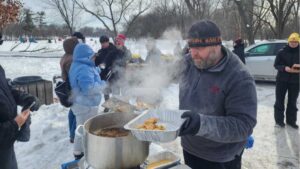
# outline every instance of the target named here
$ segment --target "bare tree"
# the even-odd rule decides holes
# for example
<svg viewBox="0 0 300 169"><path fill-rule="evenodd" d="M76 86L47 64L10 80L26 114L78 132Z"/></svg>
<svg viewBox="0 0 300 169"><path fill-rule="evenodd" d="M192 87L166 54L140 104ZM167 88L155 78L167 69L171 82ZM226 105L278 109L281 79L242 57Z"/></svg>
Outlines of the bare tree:
<svg viewBox="0 0 300 169"><path fill-rule="evenodd" d="M221 5L212 17L211 19L216 22L220 29L222 34L222 38L225 39L229 40L233 40L238 37L240 37L244 38L244 34L242 34L241 27L241 20L239 16L238 12L234 3L230 3L226 0L222 1Z"/></svg>
<svg viewBox="0 0 300 169"><path fill-rule="evenodd" d="M63 37L69 33L69 32L68 28L64 25L56 24L50 24L46 25L43 25L41 30L38 26L34 31L30 34L36 38L36 40L45 39L51 39L51 37ZM4 36L5 34L5 39L14 40L18 40L18 36L19 37L23 35L27 33L26 32L23 28L23 26L22 22L24 22L24 18L23 20L18 22L19 23L14 23L7 25L6 26L3 30ZM83 27L78 30L81 32L85 35L91 37L96 37L102 34L112 35L114 33L109 32L108 33L106 29L101 28L87 27Z"/></svg>
<svg viewBox="0 0 300 169"><path fill-rule="evenodd" d="M252 26L253 19L253 14L252 16L254 9L254 0L234 0L234 2L236 5L240 16L242 21L242 28L245 33L246 31L247 38L250 44L253 44L254 42L253 24Z"/></svg>
<svg viewBox="0 0 300 169"><path fill-rule="evenodd" d="M36 15L37 15L34 19L37 23L39 29L43 29L41 28L46 25L46 22L44 21L45 19L45 12L43 11L39 11L41 12L37 12Z"/></svg>
<svg viewBox="0 0 300 169"><path fill-rule="evenodd" d="M135 6L133 5L128 8L129 9L124 12L123 18L126 23L125 23L127 26L127 30L126 28L125 33L126 35L128 31L129 32L133 25L134 24L135 24L140 15L141 15L149 9L151 8L151 5L149 4L146 6L144 3L146 2L141 0L142 1L137 2L137 4ZM131 15L131 14L134 10L135 12L136 13ZM125 17L128 16L130 17Z"/></svg>
<svg viewBox="0 0 300 169"><path fill-rule="evenodd" d="M254 43L254 39L258 31L262 28L263 24L262 22L269 12L269 7L265 7L266 5L266 1L264 0L233 0L236 5L241 21L242 26L241 24L242 31L246 33L249 43L252 44Z"/></svg>
<svg viewBox="0 0 300 169"><path fill-rule="evenodd" d="M261 0L257 2L260 4L254 4L254 10L252 14L255 18L256 19L253 19L253 31L254 37L257 33L257 32L265 26L262 21L262 18L264 18L268 15L269 11L269 7L265 7L266 2L265 0Z"/></svg>
<svg viewBox="0 0 300 169"><path fill-rule="evenodd" d="M172 2L177 14L178 19L177 22L177 27L182 31L180 32L185 33L186 31L186 23L188 22L186 18L185 18L188 14L188 9L186 5L185 0L173 0Z"/></svg>
<svg viewBox="0 0 300 169"><path fill-rule="evenodd" d="M129 26L127 27L127 31L128 31L139 16L149 9L150 9L150 1L134 0L93 0L88 2L93 3L90 5L79 0L73 0L79 7L88 13L96 17L104 26L107 30L112 31L113 31L116 36L118 32L118 26L121 25L122 21L126 22Z"/></svg>
<svg viewBox="0 0 300 169"><path fill-rule="evenodd" d="M263 20L266 24L268 24L273 33L274 33L275 37L281 39L283 36L284 31L286 23L287 23L290 16L293 8L299 0L267 0L267 3L268 1L270 7L270 11L274 21L275 21L275 26L271 21L273 20L268 18Z"/></svg>
<svg viewBox="0 0 300 169"><path fill-rule="evenodd" d="M218 8L220 1L221 0L185 0L185 2L189 11L196 21L197 20L198 20L206 18L211 18L211 16L216 9Z"/></svg>
<svg viewBox="0 0 300 169"><path fill-rule="evenodd" d="M70 35L72 34L76 24L76 22L78 19L77 17L81 11L79 10L81 9L77 9L75 5L75 2L70 0L44 0L46 4L47 4L53 8L57 11L58 11L61 17L65 23L69 30Z"/></svg>
<svg viewBox="0 0 300 169"><path fill-rule="evenodd" d="M300 31L300 22L299 24L300 18L299 19L300 12L299 14L300 8L300 0L298 0L295 4L293 8L293 12L292 12L295 24L295 31Z"/></svg>
<svg viewBox="0 0 300 169"><path fill-rule="evenodd" d="M29 34L32 35L32 33L36 26L34 24L33 19L33 15L34 15L32 11L29 9L24 8L22 13L24 13L21 15L24 15L23 19L21 21L22 27L26 34L29 35Z"/></svg>
<svg viewBox="0 0 300 169"><path fill-rule="evenodd" d="M34 18L33 18L35 22L37 27L36 32L38 34L35 34L41 37L44 37L45 35L41 33L44 33L43 29L46 24L45 19L45 12L43 11L39 11L41 12L36 12L36 14Z"/></svg>

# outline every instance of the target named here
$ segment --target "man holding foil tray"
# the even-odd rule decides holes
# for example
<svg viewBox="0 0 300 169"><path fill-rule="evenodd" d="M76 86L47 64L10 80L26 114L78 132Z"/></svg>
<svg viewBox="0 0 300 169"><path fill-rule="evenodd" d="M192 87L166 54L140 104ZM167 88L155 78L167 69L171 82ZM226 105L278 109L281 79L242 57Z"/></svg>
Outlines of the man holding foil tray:
<svg viewBox="0 0 300 169"><path fill-rule="evenodd" d="M182 110L190 110L182 114L182 118L187 118L180 129L181 141L185 163L190 167L194 169L241 169L241 160L243 151L248 137L252 134L254 126L256 125L257 105L257 101L256 90L254 80L238 57L228 49L222 46L221 35L220 31L216 24L208 20L202 20L192 25L188 33L188 43L190 51L178 64L176 69L180 68L179 76L179 108Z"/></svg>

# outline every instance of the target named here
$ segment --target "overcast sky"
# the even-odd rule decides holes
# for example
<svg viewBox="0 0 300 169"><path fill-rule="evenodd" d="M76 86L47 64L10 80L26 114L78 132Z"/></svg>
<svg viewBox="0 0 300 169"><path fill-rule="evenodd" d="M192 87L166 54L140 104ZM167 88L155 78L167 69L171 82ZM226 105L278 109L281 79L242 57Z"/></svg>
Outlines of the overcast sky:
<svg viewBox="0 0 300 169"><path fill-rule="evenodd" d="M46 20L47 24L55 23L58 24L64 23L63 22L58 12L52 10L42 1L44 0L22 0L23 3L25 8L28 8L35 12L44 11L46 14ZM79 27L89 26L96 27L103 27L101 23L95 18L90 15L83 12L82 13L82 17L80 17L81 21L81 23L79 23Z"/></svg>

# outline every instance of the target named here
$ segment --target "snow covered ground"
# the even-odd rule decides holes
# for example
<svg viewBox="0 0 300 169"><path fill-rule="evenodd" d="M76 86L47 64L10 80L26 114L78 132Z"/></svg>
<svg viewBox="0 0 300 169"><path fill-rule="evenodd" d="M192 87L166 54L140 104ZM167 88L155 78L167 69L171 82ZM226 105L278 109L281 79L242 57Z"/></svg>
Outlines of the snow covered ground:
<svg viewBox="0 0 300 169"><path fill-rule="evenodd" d="M300 169L300 132L289 127L283 129L274 127L273 112L273 106L275 99L275 85L267 83L257 83L258 103L258 122L253 135L255 139L254 148L245 151L243 157L243 169ZM73 159L72 152L72 144L69 143L67 120L67 109L56 103L48 106L43 105L38 112L32 113L31 135L31 139L28 143L17 142L15 145L18 163L20 169L59 169L61 163L69 161ZM49 51L56 49L61 49L54 52L44 52L40 49L39 52L29 52L28 55L40 56L43 58L21 57L12 57L12 55L20 55L25 56L24 52L19 52L28 48L28 44L22 44L15 48L15 53L9 52L15 42L4 42L4 46L0 46L0 63L6 71L7 77L12 78L27 75L37 75L41 76L45 79L51 80L53 76L60 74L59 61L59 56L63 55L62 46L62 42L53 43L49 45L47 42L40 42L31 46L27 49L39 49L47 47ZM178 109L178 86L174 84L163 90L163 102L161 106L172 109ZM144 45L146 40L129 41L127 45L133 53L138 53L145 57L146 51ZM172 53L175 46L175 41L160 40L157 45L164 53ZM165 148L181 154L180 140L178 138L175 142L160 145ZM94 41L88 41L95 51L99 49L99 44ZM298 100L298 109L300 108L300 104ZM181 41L182 46L185 44ZM5 56L10 55L10 57Z"/></svg>

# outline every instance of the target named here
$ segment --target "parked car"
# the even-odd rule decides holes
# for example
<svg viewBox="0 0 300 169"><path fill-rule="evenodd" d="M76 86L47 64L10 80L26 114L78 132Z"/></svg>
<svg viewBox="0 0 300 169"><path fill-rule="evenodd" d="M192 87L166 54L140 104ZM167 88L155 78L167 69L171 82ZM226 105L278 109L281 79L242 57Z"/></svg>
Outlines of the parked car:
<svg viewBox="0 0 300 169"><path fill-rule="evenodd" d="M275 40L273 41L265 41L251 45L245 49L245 54L246 66L251 74L254 76L255 80L271 81L275 81L276 79L277 70L274 67L274 62L277 54L279 50L283 48L287 43L287 41L285 40Z"/></svg>

